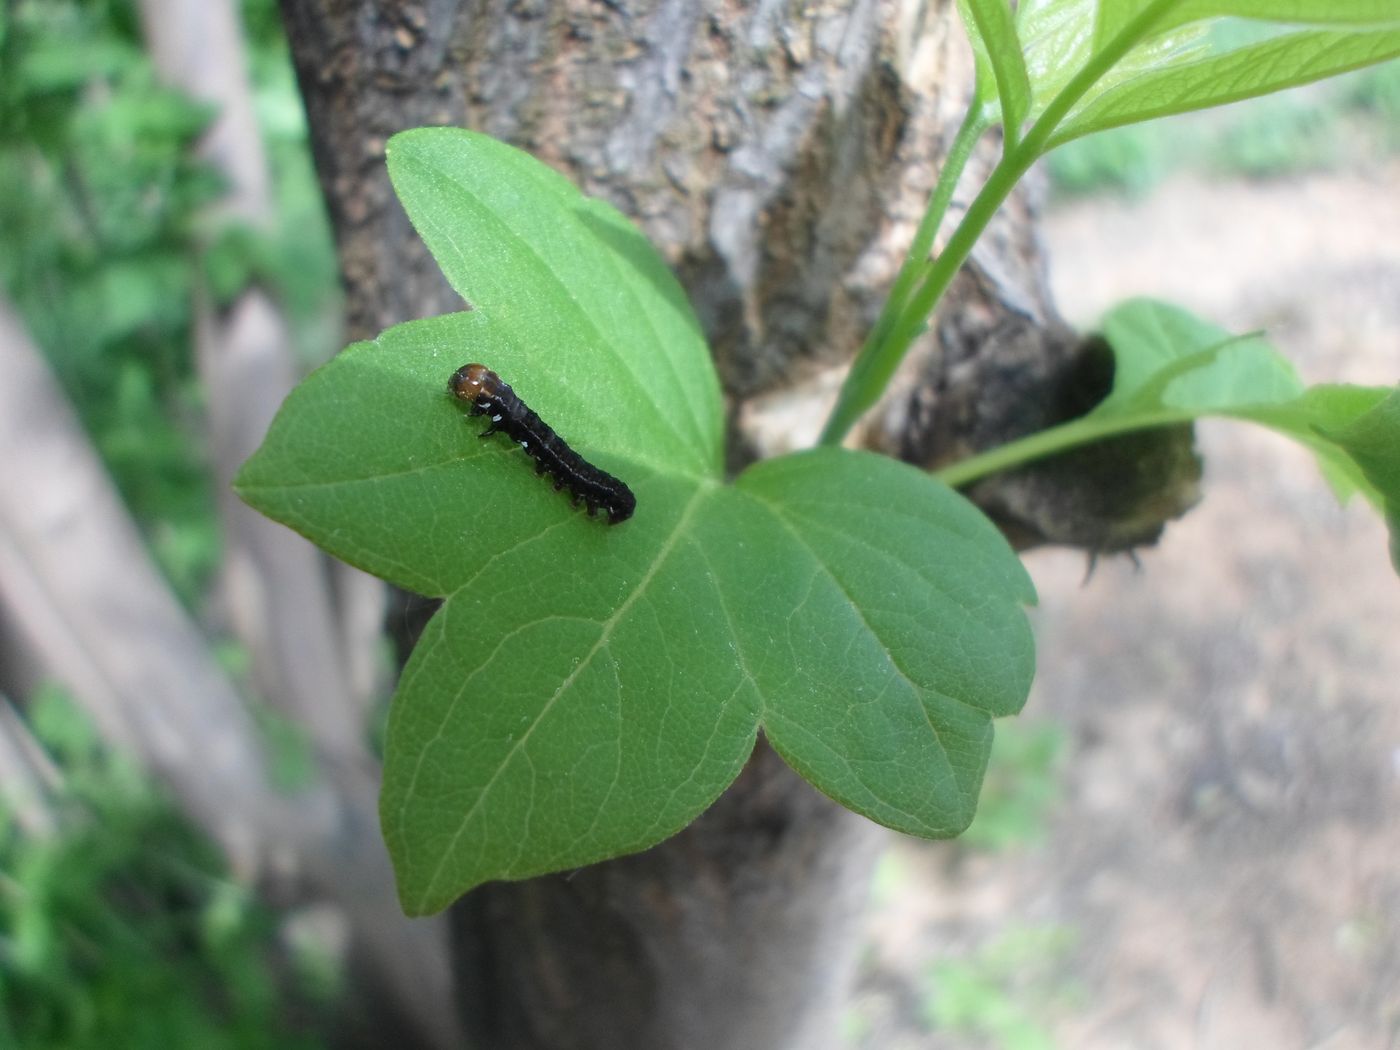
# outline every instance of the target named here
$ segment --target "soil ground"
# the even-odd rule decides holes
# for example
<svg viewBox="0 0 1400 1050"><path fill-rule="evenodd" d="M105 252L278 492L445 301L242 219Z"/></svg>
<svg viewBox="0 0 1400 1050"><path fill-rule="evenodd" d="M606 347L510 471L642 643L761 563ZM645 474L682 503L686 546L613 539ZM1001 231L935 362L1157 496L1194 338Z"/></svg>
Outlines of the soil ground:
<svg viewBox="0 0 1400 1050"><path fill-rule="evenodd" d="M1389 1050L1400 1047L1400 581L1387 560L1384 528L1366 506L1338 507L1307 454L1273 434L1239 424L1207 423L1197 429L1206 468L1204 501L1139 558L1102 560L1086 583L1084 556L1050 549L1027 556L1038 590L1039 677L1019 726L1062 732L1057 799L1042 818L1039 836L997 851L900 839L892 845L873 909L868 957L852 1013L851 1045L867 1048L1215 1048ZM1253 183L1174 178L1144 201L1098 200L1053 209L1043 224L1057 297L1066 318L1087 327L1114 300L1143 294L1176 301L1237 332L1264 327L1307 380L1394 384L1400 368L1400 161L1362 173L1332 173Z"/></svg>

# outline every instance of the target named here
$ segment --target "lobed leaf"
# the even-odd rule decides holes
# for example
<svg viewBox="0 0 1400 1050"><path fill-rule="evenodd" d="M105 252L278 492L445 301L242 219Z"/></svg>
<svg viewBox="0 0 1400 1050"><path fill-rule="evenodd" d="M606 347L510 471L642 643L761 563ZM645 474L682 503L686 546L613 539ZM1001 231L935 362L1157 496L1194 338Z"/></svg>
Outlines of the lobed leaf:
<svg viewBox="0 0 1400 1050"><path fill-rule="evenodd" d="M650 490L653 529L615 529L622 536L584 558L564 528L534 536L486 563L436 614L407 668L392 711L381 813L407 911L435 911L480 881L570 868L647 847L683 828L735 778L762 727L773 745L817 789L886 825L924 836L954 835L971 821L991 741L991 717L1018 711L1029 687L1034 649L1020 604L1035 598L1028 580L988 521L958 496L909 467L866 454L824 449L761 464L731 487L672 480ZM898 508L895 516L872 522L862 499L839 505L851 492Z"/></svg>
<svg viewBox="0 0 1400 1050"><path fill-rule="evenodd" d="M388 724L381 817L407 912L435 911L480 882L564 869L648 847L673 834L706 808L739 772L760 730L815 787L874 819L921 835L953 835L970 821L991 738L991 718L1020 709L1029 686L1033 648L1022 607L1034 594L1013 552L985 518L951 490L909 467L866 454L827 449L757 465L732 485L721 485L718 386L693 317L663 263L613 211L592 203L526 155L467 132L432 128L393 139L389 163L410 214L471 311L401 325L345 351L295 390L236 482L243 499L351 563L419 592L445 598L404 670ZM624 479L638 495L636 516L616 528L589 521L533 473L530 460L503 440L479 441L444 384L465 360L486 362L581 452Z"/></svg>

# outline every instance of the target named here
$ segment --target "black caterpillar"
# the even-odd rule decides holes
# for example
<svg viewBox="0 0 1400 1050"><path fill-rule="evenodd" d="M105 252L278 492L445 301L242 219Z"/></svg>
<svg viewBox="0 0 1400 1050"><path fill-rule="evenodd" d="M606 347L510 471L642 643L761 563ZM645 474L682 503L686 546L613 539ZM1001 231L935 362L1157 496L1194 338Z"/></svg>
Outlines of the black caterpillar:
<svg viewBox="0 0 1400 1050"><path fill-rule="evenodd" d="M591 516L601 507L607 514L608 525L618 524L631 517L635 508L635 496L623 482L586 461L532 411L497 374L482 364L463 365L451 377L448 384L450 393L461 401L471 404L470 416L489 414L491 422L480 436L484 438L500 431L519 444L535 461L537 474L550 473L556 490L567 488L576 507L582 500Z"/></svg>

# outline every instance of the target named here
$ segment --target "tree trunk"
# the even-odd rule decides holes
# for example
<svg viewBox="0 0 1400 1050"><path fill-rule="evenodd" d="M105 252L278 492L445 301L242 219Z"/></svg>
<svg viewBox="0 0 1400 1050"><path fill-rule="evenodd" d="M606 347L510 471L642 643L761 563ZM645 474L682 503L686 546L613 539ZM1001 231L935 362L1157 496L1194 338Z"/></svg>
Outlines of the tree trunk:
<svg viewBox="0 0 1400 1050"><path fill-rule="evenodd" d="M520 145L634 218L680 274L709 336L731 407L731 466L803 441L805 421L823 416L838 376L866 334L919 219L971 85L971 68L949 0L902 4L857 0L741 7L670 0L582 2L283 0L316 155L337 236L357 338L404 320L460 308L393 198L384 168L384 142L396 131L421 124L461 124ZM564 875L480 888L454 907L459 1003L480 1045L489 1048L817 1048L834 1043L857 945L854 925L881 832L818 796L762 745L735 786L691 828L649 852ZM1049 307L1025 201L1006 208L895 391L861 440L930 463L950 449L993 442L1017 425L1005 385L979 398L976 385L1010 366L1021 401L1061 382L1082 356ZM927 427L927 386L959 409L949 433ZM955 370L941 366L943 343L961 349ZM902 433L914 429L918 448L902 450Z"/></svg>
<svg viewBox="0 0 1400 1050"><path fill-rule="evenodd" d="M258 692L306 730L319 752L334 761L352 763L362 758L369 674L352 670L367 663L362 652L350 658L325 556L297 535L258 514L235 497L230 485L239 465L257 448L278 406L294 384L296 371L286 321L266 289L252 283L228 304L216 305L203 295L194 305L197 369L205 389L219 392L206 407L224 550L221 577L225 601L235 633L251 654L252 673ZM202 157L227 180L227 191L218 204L223 216L263 229L275 220L268 166L256 121L238 12L231 0L140 0L142 22L154 66L164 82L218 109L219 115L201 140ZM377 585L357 600L373 602L382 589ZM372 637L356 640L354 649L369 650Z"/></svg>

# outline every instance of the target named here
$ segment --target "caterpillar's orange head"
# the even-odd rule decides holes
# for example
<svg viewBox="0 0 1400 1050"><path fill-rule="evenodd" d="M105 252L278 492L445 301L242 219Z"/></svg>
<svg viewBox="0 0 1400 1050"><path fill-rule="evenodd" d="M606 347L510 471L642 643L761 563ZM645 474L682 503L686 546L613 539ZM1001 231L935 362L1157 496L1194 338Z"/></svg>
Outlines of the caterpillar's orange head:
<svg viewBox="0 0 1400 1050"><path fill-rule="evenodd" d="M449 389L454 396L462 401L474 404L482 397L494 397L502 385L499 376L482 364L472 363L463 366L453 373L449 381Z"/></svg>

